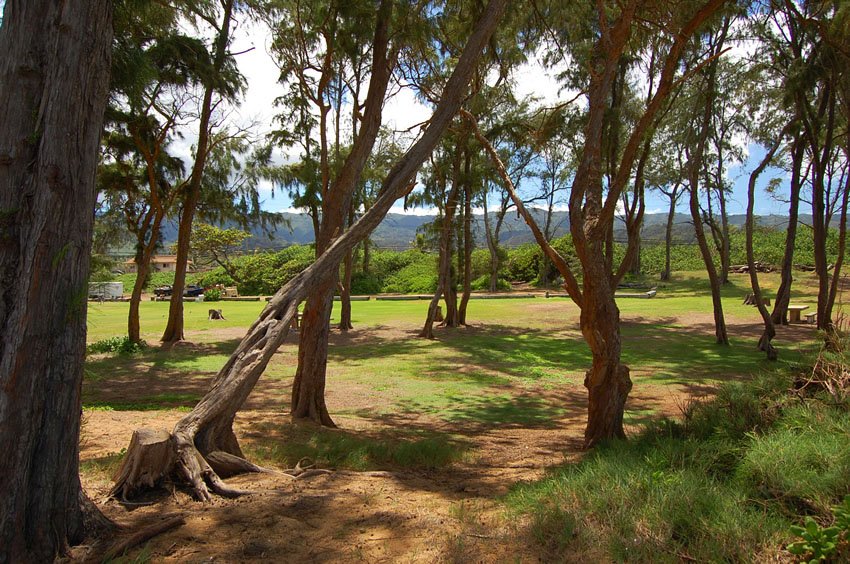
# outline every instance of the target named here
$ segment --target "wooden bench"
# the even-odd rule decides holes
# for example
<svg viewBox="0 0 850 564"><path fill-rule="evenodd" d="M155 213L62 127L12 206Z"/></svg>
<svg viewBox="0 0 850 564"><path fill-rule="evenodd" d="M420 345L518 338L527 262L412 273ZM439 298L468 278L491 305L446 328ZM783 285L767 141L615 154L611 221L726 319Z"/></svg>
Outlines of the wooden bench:
<svg viewBox="0 0 850 564"><path fill-rule="evenodd" d="M809 305L789 305L787 309L789 316L789 323L801 323L801 312L808 309Z"/></svg>
<svg viewBox="0 0 850 564"><path fill-rule="evenodd" d="M805 314L806 322L809 324L815 324L817 316L817 312L810 312Z"/></svg>

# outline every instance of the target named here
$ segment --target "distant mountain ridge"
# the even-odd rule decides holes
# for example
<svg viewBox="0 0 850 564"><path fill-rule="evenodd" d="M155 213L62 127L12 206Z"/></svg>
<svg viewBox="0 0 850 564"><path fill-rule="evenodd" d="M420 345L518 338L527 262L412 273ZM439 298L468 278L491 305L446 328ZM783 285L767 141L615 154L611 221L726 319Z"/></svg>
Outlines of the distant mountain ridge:
<svg viewBox="0 0 850 564"><path fill-rule="evenodd" d="M257 227L251 229L252 236L243 243L245 250L281 248L295 244L308 244L314 241L312 223L308 215L284 212L280 214L282 221L270 236ZM376 248L409 249L418 234L436 219L437 215L421 215L389 213L369 238ZM507 248L534 242L533 236L523 219L514 212L509 212L504 221L499 242ZM650 244L663 242L667 218L667 213L645 214L642 232L644 242ZM673 239L678 243L689 243L695 241L690 215L676 213ZM569 232L569 220L567 211L558 211L553 214L554 237L559 237ZM757 224L782 230L787 229L788 217L775 215L757 217ZM483 214L474 214L473 231L477 246L486 246ZM165 249L177 241L176 222L168 222L163 229L163 240ZM625 240L625 227L623 221L616 221L615 226L615 239ZM730 226L744 227L745 215L729 215ZM531 209L540 226L545 218L543 209ZM811 224L811 215L800 215L800 221L805 224Z"/></svg>

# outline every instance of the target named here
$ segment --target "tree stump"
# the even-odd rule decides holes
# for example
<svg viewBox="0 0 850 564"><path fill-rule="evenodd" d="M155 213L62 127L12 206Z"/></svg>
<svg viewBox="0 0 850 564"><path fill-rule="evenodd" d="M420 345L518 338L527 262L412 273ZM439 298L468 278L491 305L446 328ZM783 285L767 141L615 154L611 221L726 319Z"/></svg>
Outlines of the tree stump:
<svg viewBox="0 0 850 564"><path fill-rule="evenodd" d="M175 447L171 434L165 430L141 429L134 431L125 457L113 478L115 483L108 496L115 498L120 491L120 499L125 500L137 489L144 487L153 488L160 479L171 472L175 459Z"/></svg>
<svg viewBox="0 0 850 564"><path fill-rule="evenodd" d="M743 303L745 305L756 305L756 299L754 293L750 293L745 296ZM762 298L762 301L765 306L770 306L771 302L769 298Z"/></svg>
<svg viewBox="0 0 850 564"><path fill-rule="evenodd" d="M211 320L225 320L221 309L209 309L208 312L208 319Z"/></svg>

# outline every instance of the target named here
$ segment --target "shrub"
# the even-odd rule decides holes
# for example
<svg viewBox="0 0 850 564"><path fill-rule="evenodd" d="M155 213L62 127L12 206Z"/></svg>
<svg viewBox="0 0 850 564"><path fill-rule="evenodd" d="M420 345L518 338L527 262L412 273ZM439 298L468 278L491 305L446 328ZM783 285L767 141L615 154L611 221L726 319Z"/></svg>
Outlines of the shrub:
<svg viewBox="0 0 850 564"><path fill-rule="evenodd" d="M683 554L698 561L747 561L773 559L777 551L789 542L788 530L803 538L787 546L796 555L816 558L847 555L849 539L835 532L850 520L850 451L845 447L850 430L850 409L822 391L803 398L787 391L794 376L787 370L762 375L748 382L722 385L713 399L690 404L685 410L683 422L664 420L653 422L629 442L615 441L598 446L581 461L567 466L536 483L521 485L505 499L511 510L531 515L529 532L549 559L564 559L569 555L590 560L673 561ZM829 507L844 497L844 505ZM832 522L831 528L817 525Z"/></svg>
<svg viewBox="0 0 850 564"><path fill-rule="evenodd" d="M485 291L489 290L490 277L489 274L485 274L472 281L471 288L474 291L485 290ZM508 291L512 288L509 282L501 278L497 279L497 290L504 291Z"/></svg>
<svg viewBox="0 0 850 564"><path fill-rule="evenodd" d="M376 275L371 273L357 272L352 275L351 288L351 293L354 295L368 295L380 293L382 290L382 280Z"/></svg>
<svg viewBox="0 0 850 564"><path fill-rule="evenodd" d="M211 289L205 290L204 295L204 301L215 302L221 300L221 291L217 289L213 288Z"/></svg>
<svg viewBox="0 0 850 564"><path fill-rule="evenodd" d="M131 354L140 352L149 346L144 341L134 342L127 336L121 337L114 337L98 341L87 346L87 353L91 354L108 353Z"/></svg>
<svg viewBox="0 0 850 564"><path fill-rule="evenodd" d="M542 252L537 244L532 244L524 244L509 250L507 259L504 263L505 274L510 281L517 281L530 282L537 278L542 258Z"/></svg>

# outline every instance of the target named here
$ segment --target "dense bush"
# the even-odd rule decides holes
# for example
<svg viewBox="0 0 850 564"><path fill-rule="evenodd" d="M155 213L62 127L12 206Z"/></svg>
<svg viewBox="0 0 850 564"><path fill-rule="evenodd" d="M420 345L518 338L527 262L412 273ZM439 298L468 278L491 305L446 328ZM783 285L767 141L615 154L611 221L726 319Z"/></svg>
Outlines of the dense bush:
<svg viewBox="0 0 850 564"><path fill-rule="evenodd" d="M211 289L205 290L204 295L204 301L215 302L221 300L221 291L212 287Z"/></svg>
<svg viewBox="0 0 850 564"><path fill-rule="evenodd" d="M87 346L87 353L91 354L106 353L111 353L116 352L120 354L131 354L139 352L147 348L147 344L143 341L135 342L131 341L127 335L122 337L114 337L98 341Z"/></svg>
<svg viewBox="0 0 850 564"><path fill-rule="evenodd" d="M543 258L542 252L537 244L529 243L508 250L507 258L503 264L504 271L507 278L512 281L517 281L530 282L534 280L538 277L541 262Z"/></svg>
<svg viewBox="0 0 850 564"><path fill-rule="evenodd" d="M315 259L315 252L312 246L303 246L295 245L274 253L260 253L243 257L236 262L236 276L238 280L239 293L245 295L266 295L274 293L296 275L308 267Z"/></svg>

